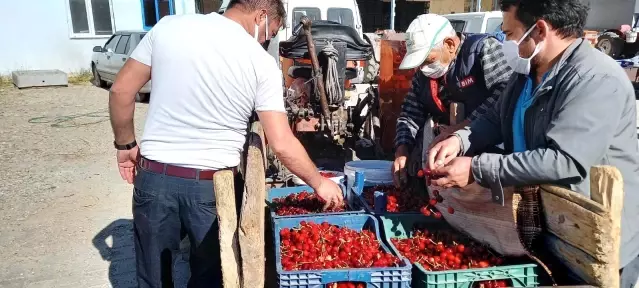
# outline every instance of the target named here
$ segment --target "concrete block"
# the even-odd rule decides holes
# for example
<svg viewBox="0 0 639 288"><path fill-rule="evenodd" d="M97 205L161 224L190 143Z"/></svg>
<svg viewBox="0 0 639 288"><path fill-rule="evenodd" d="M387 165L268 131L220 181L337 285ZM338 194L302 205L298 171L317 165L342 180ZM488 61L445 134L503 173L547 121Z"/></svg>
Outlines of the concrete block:
<svg viewBox="0 0 639 288"><path fill-rule="evenodd" d="M62 71L58 70L29 70L27 71L16 71L12 72L12 79L15 86L19 88L37 87L56 86L68 86L68 78L67 74Z"/></svg>

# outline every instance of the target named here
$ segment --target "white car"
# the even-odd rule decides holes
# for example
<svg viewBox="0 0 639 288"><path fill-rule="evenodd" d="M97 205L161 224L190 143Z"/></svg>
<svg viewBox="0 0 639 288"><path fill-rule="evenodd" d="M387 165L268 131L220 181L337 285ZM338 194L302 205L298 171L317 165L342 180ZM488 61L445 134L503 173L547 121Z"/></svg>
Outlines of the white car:
<svg viewBox="0 0 639 288"><path fill-rule="evenodd" d="M501 11L491 11L487 12L480 12L460 13L441 15L450 20L456 31L468 33L494 33L498 30L503 21L503 16ZM463 25L463 29L458 29L455 24Z"/></svg>
<svg viewBox="0 0 639 288"><path fill-rule="evenodd" d="M114 82L116 76L132 52L146 34L146 31L118 31L106 42L104 46L94 46L91 63L91 67L94 79L93 84L99 87L106 87ZM136 97L137 101L148 101L151 91L151 81L148 81L142 88Z"/></svg>

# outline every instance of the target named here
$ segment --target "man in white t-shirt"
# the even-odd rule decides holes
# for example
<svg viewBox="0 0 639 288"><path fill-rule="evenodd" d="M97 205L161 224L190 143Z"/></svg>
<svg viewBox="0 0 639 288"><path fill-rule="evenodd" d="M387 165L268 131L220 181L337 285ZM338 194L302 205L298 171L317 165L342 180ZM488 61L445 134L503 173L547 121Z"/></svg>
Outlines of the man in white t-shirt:
<svg viewBox="0 0 639 288"><path fill-rule="evenodd" d="M288 169L305 181L330 205L343 205L342 191L336 184L322 177L302 146L290 131L283 101L282 75L274 58L260 45L273 37L284 23L286 13L281 0L232 0L224 14L166 16L149 31L121 70L111 90L109 105L117 152L117 160L122 178L134 184L133 211L138 282L140 287L161 287L165 280L170 279L171 253L179 248L181 230L186 231L191 242L191 277L188 287L220 287L220 264L218 234L212 179L216 171L234 168L239 164L250 117L256 111L272 149ZM151 98L145 127L139 150L135 140L133 121L135 93L150 79L153 74Z"/></svg>

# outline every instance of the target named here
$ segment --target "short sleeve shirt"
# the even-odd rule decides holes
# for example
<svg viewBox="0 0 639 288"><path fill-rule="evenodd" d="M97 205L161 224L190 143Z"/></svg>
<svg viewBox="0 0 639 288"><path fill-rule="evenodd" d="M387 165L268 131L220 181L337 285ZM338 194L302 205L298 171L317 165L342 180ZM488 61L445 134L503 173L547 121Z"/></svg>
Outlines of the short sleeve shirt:
<svg viewBox="0 0 639 288"><path fill-rule="evenodd" d="M245 141L249 119L254 111L275 111L285 113L281 73L276 62L246 30L236 22L216 13L205 15L198 14L166 16L151 29L132 53L131 58L151 67L151 95L148 113L140 146L142 156L162 163L198 169L219 169L238 166Z"/></svg>

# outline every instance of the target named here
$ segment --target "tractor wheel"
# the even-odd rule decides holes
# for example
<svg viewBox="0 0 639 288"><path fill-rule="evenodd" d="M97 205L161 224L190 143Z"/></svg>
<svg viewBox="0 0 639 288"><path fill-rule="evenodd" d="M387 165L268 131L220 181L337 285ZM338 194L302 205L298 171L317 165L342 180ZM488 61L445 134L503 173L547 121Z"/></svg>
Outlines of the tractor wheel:
<svg viewBox="0 0 639 288"><path fill-rule="evenodd" d="M624 49L625 41L621 38L620 38L618 34L609 32L603 34L597 39L597 43L595 47L599 50L613 58L616 59L620 56Z"/></svg>

